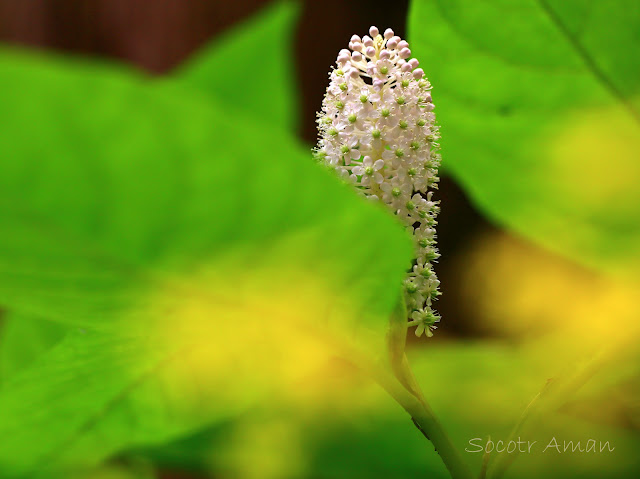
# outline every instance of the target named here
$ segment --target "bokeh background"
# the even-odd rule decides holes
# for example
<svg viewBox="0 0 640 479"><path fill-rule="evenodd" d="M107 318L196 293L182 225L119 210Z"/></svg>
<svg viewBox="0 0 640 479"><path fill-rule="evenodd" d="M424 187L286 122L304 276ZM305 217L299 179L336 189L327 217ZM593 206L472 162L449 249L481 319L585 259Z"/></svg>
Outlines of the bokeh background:
<svg viewBox="0 0 640 479"><path fill-rule="evenodd" d="M462 184L444 171L437 196L443 203L438 228L439 246L442 255L436 267L443 294L436 307L442 316L435 343L409 336L410 352L416 359L416 373L458 444L490 433L506 435L522 410L550 378L572 372L571 361L591 356L603 342L624 353L622 361L618 356L591 373L599 379L580 398L561 404L558 416L543 416L541 438L564 437L575 440L590 438L612 442L618 449L614 455L533 455L510 477L639 477L640 469L636 455L640 422L636 347L633 339L640 316L640 302L635 280L613 278L550 250L491 220L471 198ZM284 410L263 412L265 417L221 425L165 447L138 451L115 458L104 477L121 477L120 468L137 470L133 477L149 473L165 479L217 477L279 478L398 477L447 477L434 456L402 416L374 386L367 384L354 416L350 407L342 408L332 422L323 420L328 411L282 406ZM156 77L168 74L202 47L262 9L267 1L163 0L0 0L0 39L2 43L121 61ZM292 59L299 91L298 137L312 148L316 140L315 118L328 82L327 72L353 33L364 35L370 25L392 28L404 38L409 1L359 0L304 1L296 31ZM477 467L482 458L471 454L468 460ZM269 56L269 45L254 45ZM639 171L633 166L626 174L632 178ZM252 68L237 58L238 68ZM345 377L336 381L352 379L345 364ZM436 106L439 85L433 85ZM442 162L447 163L446 143ZM257 81L254 94L261 94ZM447 137L446 122L441 133Z"/></svg>

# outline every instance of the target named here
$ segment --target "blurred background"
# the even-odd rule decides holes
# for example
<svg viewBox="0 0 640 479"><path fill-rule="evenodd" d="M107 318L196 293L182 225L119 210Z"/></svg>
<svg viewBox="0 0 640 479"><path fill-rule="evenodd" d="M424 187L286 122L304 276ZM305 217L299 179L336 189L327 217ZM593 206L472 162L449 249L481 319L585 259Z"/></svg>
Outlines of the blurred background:
<svg viewBox="0 0 640 479"><path fill-rule="evenodd" d="M436 306L443 318L438 330L438 345L409 336L411 351L417 357L428 350L428 359L416 360L417 374L459 444L469 437L486 437L488 423L505 434L526 404L552 375L566 366L565 358L583 355L599 343L623 341L627 325L639 323L640 303L635 284L617 281L552 252L488 221L456 180L444 173L436 196L443 202L438 228L439 246L442 256L436 266L443 294ZM379 413L394 408L373 391L358 403L359 415L352 418L350 407L338 412L339 422L321 425L301 412L265 413L258 428L252 421L231 425L225 424L165 448L151 449L117 458L102 478L118 477L120 466L144 471L159 463L155 472L163 479L211 477L307 477L311 478L366 477L411 477L427 463L435 468L422 477L447 477L435 458L416 459L428 449L401 417ZM121 61L152 75L166 75L214 38L256 13L270 2L254 0L231 1L203 0L0 0L0 42ZM538 456L512 477L541 477L552 463L558 477L640 477L637 455L639 421L637 357L630 353L623 368L605 369L603 380L581 400L565 406L568 418L551 421L542 437L569 431L578 438L599 437L617 442L617 456L591 458ZM296 33L294 61L300 93L299 136L311 148L317 140L315 119L328 83L327 74L340 49L345 48L352 34L366 34L370 25L393 28L398 35L405 37L408 0L324 0L304 2ZM467 406L455 404L460 397L471 398ZM435 84L433 97L437 107L439 85ZM478 466L481 458L474 455L469 460ZM486 416L480 418L471 409L477 408ZM447 162L447 148L443 148L443 163ZM255 452L246 457L246 447ZM435 362L446 367L429 367Z"/></svg>

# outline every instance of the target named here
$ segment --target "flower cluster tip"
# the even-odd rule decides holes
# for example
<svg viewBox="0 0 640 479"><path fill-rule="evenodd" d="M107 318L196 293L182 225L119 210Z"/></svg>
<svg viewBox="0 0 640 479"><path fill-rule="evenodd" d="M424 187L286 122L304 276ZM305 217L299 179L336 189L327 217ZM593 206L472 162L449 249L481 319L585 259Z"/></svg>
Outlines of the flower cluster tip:
<svg viewBox="0 0 640 479"><path fill-rule="evenodd" d="M439 294L439 283L432 264L440 256L436 247L436 218L439 211L439 202L432 200L433 190L437 188L440 160L439 129L436 124L430 84L418 60L414 58L407 42L388 29L382 33L373 25L366 36L351 36L348 49L340 50L336 61L337 67L330 72L330 80L317 121L320 139L314 157L332 168L368 199L384 203L394 213L410 232L414 240L415 261L405 280L404 288L410 326L416 326L416 335L431 336L440 317L432 308L432 303Z"/></svg>

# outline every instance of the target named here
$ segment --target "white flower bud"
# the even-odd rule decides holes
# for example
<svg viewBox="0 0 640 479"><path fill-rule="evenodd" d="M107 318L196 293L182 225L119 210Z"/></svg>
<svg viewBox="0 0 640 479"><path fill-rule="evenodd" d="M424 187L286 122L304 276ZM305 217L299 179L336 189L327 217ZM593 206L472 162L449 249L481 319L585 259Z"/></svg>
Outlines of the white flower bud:
<svg viewBox="0 0 640 479"><path fill-rule="evenodd" d="M366 68L366 73L370 76L374 76L376 72L375 68L375 64L372 62L368 62Z"/></svg>
<svg viewBox="0 0 640 479"><path fill-rule="evenodd" d="M377 27L373 26L371 26L369 30L369 33L372 38L375 38L379 33L379 31Z"/></svg>
<svg viewBox="0 0 640 479"><path fill-rule="evenodd" d="M437 186L439 161L439 130L435 122L430 85L416 59L407 60L411 54L408 43L393 34L388 28L381 43L378 29L372 28L368 33L377 38L375 44L367 34L361 39L357 35L351 36L351 52L342 49L338 56L339 70L333 70L324 100L318 123L320 137L315 157L335 169L340 177L353 183L356 190L370 200L384 203L413 234L416 261L404 284L405 298L409 315L409 325L416 326L415 334L430 336L440 318L432 309L432 302L437 299L439 283L431 263L439 257L435 242L436 216L439 210L438 202L432 200L432 189Z"/></svg>

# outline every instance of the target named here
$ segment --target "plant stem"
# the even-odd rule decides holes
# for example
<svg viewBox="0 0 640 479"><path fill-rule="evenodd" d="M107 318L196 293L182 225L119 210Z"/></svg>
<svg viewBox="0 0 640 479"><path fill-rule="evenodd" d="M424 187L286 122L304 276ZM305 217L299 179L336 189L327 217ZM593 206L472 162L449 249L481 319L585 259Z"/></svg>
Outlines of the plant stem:
<svg viewBox="0 0 640 479"><path fill-rule="evenodd" d="M540 392L532 399L523 412L520 418L514 427L507 441L508 444L515 439L516 435L520 434L530 418L538 413L540 400L542 398L548 393L550 385L553 384L553 379L548 379ZM502 478L506 470L513 462L516 458L510 456L502 460L497 463L495 472L492 476L493 479Z"/></svg>
<svg viewBox="0 0 640 479"><path fill-rule="evenodd" d="M473 475L465 463L428 404L413 374L405 353L407 330L408 326L406 306L403 298L400 298L393 313L390 318L390 326L387 337L390 363L393 375L386 373L386 369L382 368L372 372L375 379L405 410L410 416L415 426L434 446L453 479L472 479Z"/></svg>
<svg viewBox="0 0 640 479"><path fill-rule="evenodd" d="M428 404L410 392L394 377L389 374L379 373L374 375L377 381L411 417L414 424L417 428L433 445L451 475L452 479L473 479L473 475L465 463L446 432L435 416Z"/></svg>
<svg viewBox="0 0 640 479"><path fill-rule="evenodd" d="M508 441L510 441L523 432L531 423L540 424L533 419L537 419L547 414L554 413L600 370L625 350L625 345L618 345L618 347L604 350L597 354L589 361L581 366L576 367L574 373L564 378L556 378L547 380L541 391L532 399L523 412L518 422L513 429ZM490 475L491 479L501 479L518 455L498 456L494 471Z"/></svg>
<svg viewBox="0 0 640 479"><path fill-rule="evenodd" d="M488 468L489 463L491 458L490 451L485 451L482 462L481 470L479 475L479 479L486 479ZM488 436L488 438L487 442L491 441L491 436Z"/></svg>

